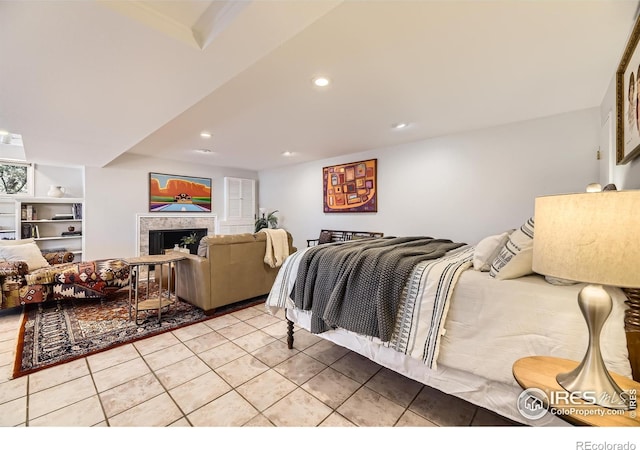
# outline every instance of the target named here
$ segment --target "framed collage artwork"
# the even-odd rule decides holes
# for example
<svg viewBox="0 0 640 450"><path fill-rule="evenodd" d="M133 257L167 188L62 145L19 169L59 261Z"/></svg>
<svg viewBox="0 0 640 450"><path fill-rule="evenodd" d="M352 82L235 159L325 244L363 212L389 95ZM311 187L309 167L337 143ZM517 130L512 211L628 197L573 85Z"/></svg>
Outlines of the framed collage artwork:
<svg viewBox="0 0 640 450"><path fill-rule="evenodd" d="M345 164L323 167L323 209L325 213L344 212L377 212L377 159L373 159Z"/></svg>

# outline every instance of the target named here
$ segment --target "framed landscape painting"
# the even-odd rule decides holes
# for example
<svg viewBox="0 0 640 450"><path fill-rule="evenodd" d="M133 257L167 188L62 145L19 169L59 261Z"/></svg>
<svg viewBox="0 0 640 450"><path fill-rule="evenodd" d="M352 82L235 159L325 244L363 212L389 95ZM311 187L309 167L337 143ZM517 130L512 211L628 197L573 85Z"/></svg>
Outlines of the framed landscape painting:
<svg viewBox="0 0 640 450"><path fill-rule="evenodd" d="M211 212L212 208L212 183L210 178L205 178L155 173L149 173L149 212Z"/></svg>
<svg viewBox="0 0 640 450"><path fill-rule="evenodd" d="M377 212L377 159L373 159L345 164L323 167L323 200L325 213L342 212Z"/></svg>

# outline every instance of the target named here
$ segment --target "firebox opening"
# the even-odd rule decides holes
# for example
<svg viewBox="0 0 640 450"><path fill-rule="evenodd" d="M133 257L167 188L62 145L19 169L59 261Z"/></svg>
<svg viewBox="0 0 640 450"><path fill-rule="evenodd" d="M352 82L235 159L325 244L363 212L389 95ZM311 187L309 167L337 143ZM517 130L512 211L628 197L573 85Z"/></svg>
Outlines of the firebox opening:
<svg viewBox="0 0 640 450"><path fill-rule="evenodd" d="M207 228L195 228L191 229L179 229L157 230L149 230L149 255L165 254L165 250L173 249L177 245L183 248L182 239L190 236L194 233L195 237L195 243L187 245L187 247L191 254L197 254L197 250L200 239L208 234Z"/></svg>

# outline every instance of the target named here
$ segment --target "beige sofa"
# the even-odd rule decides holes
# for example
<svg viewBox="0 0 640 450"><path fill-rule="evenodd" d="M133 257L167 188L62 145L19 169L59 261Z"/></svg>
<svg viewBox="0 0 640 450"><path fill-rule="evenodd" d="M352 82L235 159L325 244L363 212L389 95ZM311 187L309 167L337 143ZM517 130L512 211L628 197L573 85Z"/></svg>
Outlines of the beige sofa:
<svg viewBox="0 0 640 450"><path fill-rule="evenodd" d="M246 234L233 235L209 235L202 238L198 250L198 255L186 254L187 259L177 263L177 291L180 298L203 309L207 314L212 314L218 307L268 294L273 284L279 268L272 268L264 262L267 238L265 233ZM287 232L290 254L294 252L292 236Z"/></svg>

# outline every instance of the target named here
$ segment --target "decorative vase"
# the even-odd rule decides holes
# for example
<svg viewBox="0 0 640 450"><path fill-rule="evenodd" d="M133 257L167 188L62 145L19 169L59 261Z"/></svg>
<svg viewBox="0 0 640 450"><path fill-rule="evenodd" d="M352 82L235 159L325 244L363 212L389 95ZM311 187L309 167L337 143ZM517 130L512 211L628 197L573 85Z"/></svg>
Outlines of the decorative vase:
<svg viewBox="0 0 640 450"><path fill-rule="evenodd" d="M47 194L50 197L59 198L64 196L65 192L65 188L58 186L51 185Z"/></svg>

